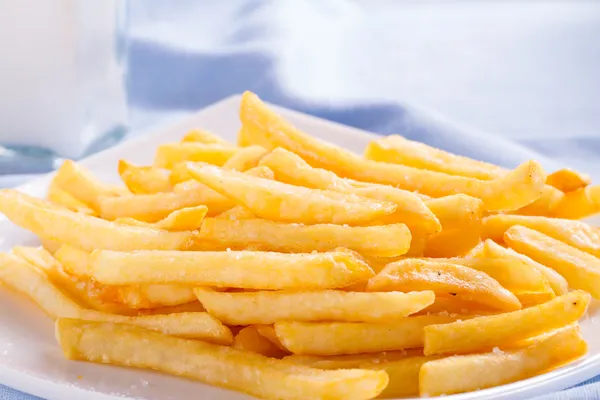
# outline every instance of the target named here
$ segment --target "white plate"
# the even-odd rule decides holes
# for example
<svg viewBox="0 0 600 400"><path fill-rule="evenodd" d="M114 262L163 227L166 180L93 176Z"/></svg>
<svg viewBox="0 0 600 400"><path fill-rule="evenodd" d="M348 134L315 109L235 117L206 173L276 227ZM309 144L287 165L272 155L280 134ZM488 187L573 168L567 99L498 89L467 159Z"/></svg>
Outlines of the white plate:
<svg viewBox="0 0 600 400"><path fill-rule="evenodd" d="M194 400L203 399L226 400L248 399L248 396L186 380L150 372L64 360L54 338L52 322L29 301L2 287L0 295L0 383L51 400L100 400L130 398L153 400ZM204 128L218 133L228 140L235 141L239 125L238 118L239 96L233 96L201 111L178 124L150 135L134 139L91 157L82 163L104 180L118 182L117 163L122 157L140 164L151 163L156 146L162 143L177 140L187 131L193 128ZM509 385L467 394L445 397L454 400L481 399L512 399L529 397L570 387L600 373L600 326L596 322L600 312L598 304L594 304L587 317L582 322L583 333L589 344L589 354L583 359L547 374ZM312 134L358 152L363 150L368 141L376 137L372 134L287 110L277 109L292 123ZM5 251L16 245L37 244L36 238L31 234L14 226L0 216L0 250ZM20 187L22 191L38 196L43 196L51 177L47 176Z"/></svg>

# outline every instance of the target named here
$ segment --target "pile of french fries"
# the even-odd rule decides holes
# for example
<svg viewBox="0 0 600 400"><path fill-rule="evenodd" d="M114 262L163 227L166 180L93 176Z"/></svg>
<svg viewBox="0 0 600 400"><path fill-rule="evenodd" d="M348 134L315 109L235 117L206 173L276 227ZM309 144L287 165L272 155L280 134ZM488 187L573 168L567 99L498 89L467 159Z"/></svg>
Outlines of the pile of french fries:
<svg viewBox="0 0 600 400"><path fill-rule="evenodd" d="M56 323L56 336L66 358L156 370L270 399L360 399L442 395L479 390L521 380L553 369L585 355L586 349L578 324L592 298L600 298L600 230L578 220L600 211L600 187L591 186L588 176L564 169L547 176L539 164L531 160L512 170L455 155L395 135L371 141L363 157L319 140L291 126L251 93L243 94L238 147L202 130L189 132L180 142L160 145L152 166L138 166L122 160L117 167L124 186L105 185L81 166L68 160L55 174L44 201L12 190L0 190L0 210L9 220L39 236L43 247L16 247L0 256L0 281L35 301Z"/></svg>

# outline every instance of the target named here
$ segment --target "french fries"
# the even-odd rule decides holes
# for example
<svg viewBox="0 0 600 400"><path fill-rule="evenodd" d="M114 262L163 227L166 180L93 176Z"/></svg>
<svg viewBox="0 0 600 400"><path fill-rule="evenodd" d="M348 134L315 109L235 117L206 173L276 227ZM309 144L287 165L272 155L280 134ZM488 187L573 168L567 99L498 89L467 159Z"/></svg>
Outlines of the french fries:
<svg viewBox="0 0 600 400"><path fill-rule="evenodd" d="M235 338L232 346L237 349L260 354L266 357L281 358L287 354L286 352L282 350L272 342L260 334L255 326L247 326L239 331Z"/></svg>
<svg viewBox="0 0 600 400"><path fill-rule="evenodd" d="M306 356L292 355L284 358L284 360L297 364L304 365L320 369L333 370L354 368L380 370L385 371L389 377L389 381L388 385L381 393L378 398L398 398L418 395L419 391L419 371L424 363L439 358L434 356L422 356L419 352L401 351L399 352L388 352L367 354L334 356Z"/></svg>
<svg viewBox="0 0 600 400"><path fill-rule="evenodd" d="M451 257L465 254L481 241L482 221L484 211L483 202L479 199L461 194L457 194L436 199L427 200L424 204L433 212L440 222L442 227L442 231L429 237L420 237L416 235L413 248L418 255L419 250L418 246L423 245L422 254L427 257Z"/></svg>
<svg viewBox="0 0 600 400"><path fill-rule="evenodd" d="M158 147L153 165L158 168L164 168L169 169L180 163L188 161L201 161L212 164L221 166L236 153L236 148L225 146L218 144L209 144L197 142L184 142L182 143L174 143L164 144Z"/></svg>
<svg viewBox="0 0 600 400"><path fill-rule="evenodd" d="M484 218L484 231L486 236L498 241L502 241L506 230L515 225L520 225L540 232L555 239L563 242L593 255L600 256L600 230L585 223L580 221L554 218L498 214Z"/></svg>
<svg viewBox="0 0 600 400"><path fill-rule="evenodd" d="M575 220L600 212L600 191L586 175L565 168L547 176L538 163L530 160L512 170L449 153L396 135L374 139L361 156L301 132L250 93L242 95L238 144L234 145L206 131L172 132L175 141L158 146L153 164L144 166L120 159L117 170L125 186L114 186L100 181L83 166L67 160L50 182L45 201L13 190L0 190L0 212L9 220L37 235L43 245L15 243L10 254L0 253L0 285L26 295L56 322L56 336L66 358L156 370L270 399L361 399L443 395L483 389L535 376L584 355L587 347L577 327L593 297L600 298L600 228Z"/></svg>
<svg viewBox="0 0 600 400"><path fill-rule="evenodd" d="M456 320L459 316L437 315L428 315L403 318L393 322L375 323L343 322L292 322L282 321L274 324L276 334L285 348L294 354L307 355L334 355L367 353L418 348L423 346L424 338L424 328L429 325L436 324L445 324Z"/></svg>
<svg viewBox="0 0 600 400"><path fill-rule="evenodd" d="M195 292L198 299L210 313L226 324L231 325L272 324L278 321L336 321L359 322L383 322L396 319L400 319L419 311L433 303L435 297L434 293L430 291L403 293L397 292L375 293L350 292L329 290L323 291L281 291L234 293L214 291L208 288L196 288Z"/></svg>
<svg viewBox="0 0 600 400"><path fill-rule="evenodd" d="M256 143L265 146L264 140L271 143L271 148L282 147L297 154L314 167L323 168L333 171L339 176L367 182L371 182L390 185L436 197L462 193L482 199L487 211L506 211L519 209L535 201L542 193L546 176L540 165L533 161L526 162L514 170L497 179L486 181L419 169L405 166L366 160L357 155L309 136L295 128L266 107L255 94L247 92L243 94L240 117L247 136L255 135L262 138Z"/></svg>
<svg viewBox="0 0 600 400"><path fill-rule="evenodd" d="M393 203L378 201L354 195L348 195L330 191L302 188L266 179L248 176L234 171L229 171L212 166L189 163L188 168L191 175L200 182L223 195L246 207L254 214L262 218L287 222L293 222L311 224L327 223L344 224L358 224L371 222L394 212L396 207Z"/></svg>
<svg viewBox="0 0 600 400"><path fill-rule="evenodd" d="M583 291L575 291L556 298L543 304L508 313L486 316L440 325L432 325L425 328L424 353L428 355L465 353L475 351L490 349L494 347L512 343L535 336L544 332L563 327L576 321L584 314L591 299L590 295Z"/></svg>
<svg viewBox="0 0 600 400"><path fill-rule="evenodd" d="M89 215L96 215L95 211L93 210L84 203L76 198L66 191L59 187L54 179L49 186L47 196L46 195L47 200L56 205L62 206L72 211L78 212Z"/></svg>
<svg viewBox="0 0 600 400"><path fill-rule="evenodd" d="M355 181L338 177L334 172L312 167L296 154L282 148L276 148L261 159L260 164L267 166L275 172L275 176L278 181L294 185L323 190L329 190L366 197L372 199L394 203L397 207L396 211L384 219L393 222L401 222L406 224L412 231L417 230L425 235L439 232L441 228L439 221L416 194L389 186Z"/></svg>
<svg viewBox="0 0 600 400"><path fill-rule="evenodd" d="M31 298L41 309L53 319L64 318L74 318L95 321L102 321L131 324L177 336L202 339L221 344L230 344L233 340L230 330L219 321L207 313L187 313L147 316L125 316L105 313L82 308L66 296L48 280L44 274L40 272L18 257L4 253L0 253L0 280L7 285Z"/></svg>
<svg viewBox="0 0 600 400"><path fill-rule="evenodd" d="M449 153L422 143L406 139L398 135L390 135L370 142L365 151L365 159L404 165L427 170L441 172L448 174L485 180L495 179L505 174L507 170L492 164Z"/></svg>
<svg viewBox="0 0 600 400"><path fill-rule="evenodd" d="M548 175L546 183L566 193L584 188L591 183L591 179L589 175L580 173L571 169L565 168L567 169L562 169Z"/></svg>
<svg viewBox="0 0 600 400"><path fill-rule="evenodd" d="M513 382L531 377L562 365L585 354L588 348L582 338L578 326L563 329L548 337L540 340L521 350L504 352L499 350L486 354L456 356L427 362L422 365L419 376L420 395L424 397L453 394L484 389Z"/></svg>
<svg viewBox="0 0 600 400"><path fill-rule="evenodd" d="M399 291L418 290L433 290L436 294L451 295L469 301L473 301L498 310L511 311L520 309L521 305L518 299L510 292L504 288L495 280L488 275L480 271L459 265L441 262L417 259L407 259L388 264L379 274L369 280L367 291L384 291L395 290Z"/></svg>
<svg viewBox="0 0 600 400"><path fill-rule="evenodd" d="M317 251L328 251L343 246L362 254L385 257L391 257L405 254L409 248L411 239L410 230L403 224L395 224L376 226L360 227L331 224L306 225L296 224L289 224L261 219L254 217L250 219L240 219L240 215L235 215L235 219L230 219L231 214L217 218L208 218L202 223L197 238L198 245L216 249L244 250L250 246L267 251L298 253Z"/></svg>
<svg viewBox="0 0 600 400"><path fill-rule="evenodd" d="M53 180L53 183L85 204L92 209L96 209L96 200L101 196L120 196L128 193L127 189L119 187L107 185L101 182L89 171L82 166L70 160L66 160L58 170Z"/></svg>
<svg viewBox="0 0 600 400"><path fill-rule="evenodd" d="M342 288L368 279L374 274L369 266L359 259L346 252L338 252L298 254L246 251L227 251L223 252L205 251L196 252L192 251L139 251L131 253L97 250L92 253L90 263L93 277L102 283L117 285L163 283L175 283L199 286L234 287L248 289L278 290L287 289L317 289Z"/></svg>
<svg viewBox="0 0 600 400"><path fill-rule="evenodd" d="M536 231L518 225L512 227L505 232L505 240L511 248L539 262L552 268L564 277L572 288L586 290L595 298L600 298L600 259L596 257Z"/></svg>
<svg viewBox="0 0 600 400"><path fill-rule="evenodd" d="M56 322L56 335L66 358L141 368L148 368L171 374L198 380L206 383L237 390L266 399L348 399L369 399L378 395L387 386L388 378L384 371L359 370L324 371L268 358L254 353L208 343L169 337L135 327L124 325L62 319Z"/></svg>
<svg viewBox="0 0 600 400"><path fill-rule="evenodd" d="M49 203L34 198L10 189L2 189L0 193L0 211L14 223L37 234L46 239L53 240L89 251L99 248L129 251L139 249L184 249L189 247L193 240L193 234L188 232L169 232L156 229L124 226L83 214L55 208Z"/></svg>
<svg viewBox="0 0 600 400"><path fill-rule="evenodd" d="M212 133L205 130L198 129L194 129L185 134L181 141L182 143L191 142L210 144L220 145L226 147L231 147L232 145L218 136Z"/></svg>
<svg viewBox="0 0 600 400"><path fill-rule="evenodd" d="M566 193L564 196L554 209L551 216L558 218L577 219L581 219L596 214L600 212L600 185L593 185L570 192Z"/></svg>
<svg viewBox="0 0 600 400"><path fill-rule="evenodd" d="M140 167L130 163L125 160L119 160L118 171L121 178L131 193L136 194L151 194L155 193L168 192L172 190L172 186L169 179L169 174L167 170L151 167Z"/></svg>

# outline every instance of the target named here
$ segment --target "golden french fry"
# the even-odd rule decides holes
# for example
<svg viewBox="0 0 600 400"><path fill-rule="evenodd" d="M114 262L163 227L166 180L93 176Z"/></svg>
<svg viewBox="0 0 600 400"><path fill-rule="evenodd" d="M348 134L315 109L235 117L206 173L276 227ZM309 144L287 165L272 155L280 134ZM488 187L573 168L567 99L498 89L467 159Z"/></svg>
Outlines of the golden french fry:
<svg viewBox="0 0 600 400"><path fill-rule="evenodd" d="M600 256L600 230L585 223L580 221L555 218L498 214L484 218L484 234L488 237L498 241L502 241L505 232L511 227L515 225L520 225L537 231L593 255Z"/></svg>
<svg viewBox="0 0 600 400"><path fill-rule="evenodd" d="M274 290L281 289L313 289L342 288L367 279L374 274L369 266L359 259L346 252L339 252L300 254L291 254L267 252L239 251L214 252L206 251L139 251L131 253L98 250L91 254L90 266L94 277L100 282L108 284L131 284L176 283L200 286L233 287L252 289Z"/></svg>
<svg viewBox="0 0 600 400"><path fill-rule="evenodd" d="M365 151L365 158L370 160L398 164L460 176L469 177L484 180L490 180L498 178L507 173L507 170L496 165L453 154L427 145L423 143L410 140L398 135L392 135L370 142Z"/></svg>
<svg viewBox="0 0 600 400"><path fill-rule="evenodd" d="M284 347L295 354L326 355L355 354L384 351L399 350L422 347L424 338L424 327L433 324L441 324L455 321L458 317L444 315L411 316L393 322L381 323L338 322L291 322L283 321L275 323L274 327L277 335Z"/></svg>
<svg viewBox="0 0 600 400"><path fill-rule="evenodd" d="M193 291L190 287L170 284L162 284L139 286L116 286L104 285L89 279L85 276L69 275L61 263L45 250L40 248L18 246L13 249L13 253L20 256L33 265L45 271L50 280L77 300L96 309L104 311L117 310L122 313L128 309L139 309L174 306L191 302L196 299Z"/></svg>
<svg viewBox="0 0 600 400"><path fill-rule="evenodd" d="M580 173L569 168L565 168L556 171L548 175L546 182L547 184L556 188L564 192L571 192L586 187L591 183L591 179L589 175Z"/></svg>
<svg viewBox="0 0 600 400"><path fill-rule="evenodd" d="M234 206L235 203L198 182L192 181L179 184L175 187L174 192L149 194L145 195L134 195L115 197L102 197L98 199L99 210L102 217L109 220L125 217L130 217L145 222L156 222L167 217L171 213L180 209L205 205L208 209L209 215L216 215Z"/></svg>
<svg viewBox="0 0 600 400"><path fill-rule="evenodd" d="M61 188L93 209L96 208L95 204L98 196L120 196L128 193L127 189L123 187L108 185L101 182L88 170L82 166L70 160L66 160L57 171L53 181Z"/></svg>
<svg viewBox="0 0 600 400"><path fill-rule="evenodd" d="M142 249L184 249L190 246L192 242L193 234L188 232L169 232L155 229L125 226L68 210L57 209L49 203L26 195L13 190L3 189L0 193L0 211L14 223L44 238L57 241L89 251L96 249L111 249L127 251Z"/></svg>
<svg viewBox="0 0 600 400"><path fill-rule="evenodd" d="M545 303L514 312L479 317L442 325L433 325L425 328L424 351L425 355L466 353L517 342L553 329L557 329L577 321L584 314L591 299L590 295L583 291L575 291L556 298Z"/></svg>
<svg viewBox="0 0 600 400"><path fill-rule="evenodd" d="M204 219L198 234L198 242L212 243L209 247L215 250L236 249L245 249L249 246L267 251L306 253L313 251L328 251L343 246L360 253L375 256L389 257L405 254L409 247L411 238L410 232L404 224L398 224L378 226L359 227L330 224L308 225L290 224L253 218L249 219L232 219L220 217Z"/></svg>
<svg viewBox="0 0 600 400"><path fill-rule="evenodd" d="M511 212L518 215L547 216L552 215L555 209L563 200L565 196L565 193L549 185L545 185L541 195L537 200L528 205Z"/></svg>
<svg viewBox="0 0 600 400"><path fill-rule="evenodd" d="M205 383L241 391L265 399L287 399L294 400L315 399L366 400L376 396L387 386L388 378L384 371L358 370L325 371L297 365L284 361L268 358L261 355L224 346L218 346L200 341L180 339L162 335L142 329L125 325L61 319L56 323L56 336L65 356L70 359L83 360L156 370L201 381Z"/></svg>
<svg viewBox="0 0 600 400"><path fill-rule="evenodd" d="M154 223L143 222L129 217L120 217L114 220L114 222L127 225L153 228L176 232L177 231L194 231L200 229L205 217L208 212L208 207L201 205L200 206L188 207L173 211L166 218Z"/></svg>
<svg viewBox="0 0 600 400"><path fill-rule="evenodd" d="M85 251L75 247L67 245L61 245L54 254L55 259L62 265L67 273L74 276L90 276L91 272L89 268L89 253Z"/></svg>
<svg viewBox="0 0 600 400"><path fill-rule="evenodd" d="M483 254L479 256L489 260L494 260L506 263L524 263L529 269L522 268L519 273L521 277L525 277L532 269L537 271L545 277L553 292L557 295L561 295L567 293L568 289L568 284L564 277L551 268L537 262L532 259L509 248L505 248L488 239L484 243L482 247ZM518 290L545 291L542 286L537 288L532 287L521 286ZM472 255L476 258L478 256Z"/></svg>
<svg viewBox="0 0 600 400"><path fill-rule="evenodd" d="M465 254L481 241L482 221L484 210L483 202L479 199L460 194L428 200L424 203L435 214L442 226L441 232L428 237L423 237L415 234L413 250L420 246L420 240L424 240L423 255L427 257L451 257ZM417 254L420 249L414 250Z"/></svg>
<svg viewBox="0 0 600 400"><path fill-rule="evenodd" d="M284 320L299 321L337 321L360 322L379 322L402 318L419 311L433 303L435 296L431 291L404 293L396 292L374 293L350 292L330 290L320 291L267 291L240 293L220 292L205 288L197 288L195 293L199 300L210 313L226 324L231 325L269 324Z"/></svg>
<svg viewBox="0 0 600 400"><path fill-rule="evenodd" d="M320 369L331 370L354 368L378 370L383 370L389 375L389 381L388 385L378 398L400 398L418 395L419 373L421 366L426 362L440 358L433 356L423 356L417 351L402 351L400 352L389 352L353 355L329 356L309 356L291 355L284 358L285 361Z"/></svg>
<svg viewBox="0 0 600 400"><path fill-rule="evenodd" d="M465 266L431 260L417 259L407 259L388 264L379 274L369 280L367 287L367 291L382 291L395 290L400 291L423 290L433 290L436 294L453 295L468 301L473 301L498 310L511 311L520 309L521 305L516 297L509 291L503 287L495 280L485 273Z"/></svg>
<svg viewBox="0 0 600 400"><path fill-rule="evenodd" d="M207 313L187 313L151 316L127 316L110 314L82 308L66 296L47 279L45 275L21 259L4 253L0 253L0 280L15 290L28 296L47 314L52 318L75 318L87 320L104 321L131 324L173 335L201 339L229 345L232 341L232 335L228 328Z"/></svg>
<svg viewBox="0 0 600 400"><path fill-rule="evenodd" d="M169 169L180 163L187 161L191 161L195 162L200 161L221 166L236 153L236 149L218 144L208 144L196 142L186 142L184 143L171 143L160 145L157 149L154 164L155 167Z"/></svg>
<svg viewBox="0 0 600 400"><path fill-rule="evenodd" d="M150 194L164 192L169 192L172 190L172 186L169 180L169 172L163 169L152 167L143 167L137 166L124 160L119 160L118 171L121 178L129 190L130 191L135 194Z"/></svg>
<svg viewBox="0 0 600 400"><path fill-rule="evenodd" d="M561 330L548 337L542 339L521 350L504 352L499 350L486 354L455 356L427 362L421 367L419 378L420 395L424 397L452 394L478 390L522 380L544 372L580 357L586 353L587 346L580 333L578 326L572 326Z"/></svg>
<svg viewBox="0 0 600 400"><path fill-rule="evenodd" d="M378 201L358 196L323 190L310 189L291 185L267 179L254 177L208 165L188 163L188 169L191 175L203 184L246 207L253 213L262 218L286 222L298 222L310 224L328 223L345 224L364 224L395 212L396 207L393 203Z"/></svg>
<svg viewBox="0 0 600 400"><path fill-rule="evenodd" d="M257 146L253 145L240 149L233 155L223 164L223 168L235 170L243 172L249 169L258 166L259 161L270 151L261 146Z"/></svg>
<svg viewBox="0 0 600 400"><path fill-rule="evenodd" d="M76 198L66 191L59 187L54 179L50 184L46 198L52 203L56 205L64 207L72 211L79 212L89 215L96 215L95 211L89 207L83 202Z"/></svg>
<svg viewBox="0 0 600 400"><path fill-rule="evenodd" d="M219 214L214 218L234 220L254 219L258 219L251 211L246 208L242 206L236 206L232 208Z"/></svg>
<svg viewBox="0 0 600 400"><path fill-rule="evenodd" d="M558 218L577 219L581 219L596 214L600 212L600 185L595 185L593 186L588 186L565 194L563 199L559 203L553 210L551 216Z"/></svg>
<svg viewBox="0 0 600 400"><path fill-rule="evenodd" d="M232 145L228 142L216 135L212 133L205 130L196 129L190 131L182 138L181 142L185 143L187 142L191 142L220 145L227 147L227 146L231 147Z"/></svg>
<svg viewBox="0 0 600 400"><path fill-rule="evenodd" d="M516 210L535 201L542 193L546 176L540 165L533 161L527 162L497 179L485 181L393 164L367 160L357 155L338 147L309 136L295 128L265 106L256 95L246 91L243 96L240 112L242 124L249 137L255 135L262 138L258 144L265 146L264 141L271 142L271 148L282 147L297 154L314 167L323 168L333 171L339 176L367 182L386 184L436 197L462 193L482 199L488 211Z"/></svg>
<svg viewBox="0 0 600 400"><path fill-rule="evenodd" d="M600 259L592 255L534 230L519 225L515 225L506 231L504 240L513 249L555 270L564 277L572 288L586 290L596 298L600 298Z"/></svg>
<svg viewBox="0 0 600 400"><path fill-rule="evenodd" d="M280 358L286 355L287 353L283 351L269 340L261 335L254 326L249 326L240 330L234 338L233 346L234 348L260 354L266 357L276 358Z"/></svg>
<svg viewBox="0 0 600 400"><path fill-rule="evenodd" d="M331 190L344 193L357 195L381 201L386 201L396 204L397 208L395 213L384 218L382 222L400 222L404 223L413 231L417 230L425 235L439 232L441 228L440 223L419 197L414 193L389 186L355 181L338 177L334 172L312 167L296 154L282 148L277 148L260 160L260 165L266 165L274 171L278 181L294 185L323 190Z"/></svg>

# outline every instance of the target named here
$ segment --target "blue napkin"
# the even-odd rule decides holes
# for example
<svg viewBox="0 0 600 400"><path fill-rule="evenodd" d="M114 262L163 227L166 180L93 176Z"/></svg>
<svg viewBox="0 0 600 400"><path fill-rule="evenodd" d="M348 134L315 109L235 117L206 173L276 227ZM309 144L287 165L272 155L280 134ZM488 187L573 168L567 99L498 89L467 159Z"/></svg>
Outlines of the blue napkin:
<svg viewBox="0 0 600 400"><path fill-rule="evenodd" d="M247 0L232 0L224 3L183 0L177 3L152 0L131 0L131 34L127 88L132 109L132 134L136 134L176 113L192 112L227 96L249 90L254 91L267 101L333 121L385 135L395 133L459 154L498 164L509 168L529 159L539 159L549 171L567 165L588 164L600 151L600 141L597 137L580 140L548 139L542 147L526 141L516 141L459 126L432 111L422 109L397 99L381 101L371 98L364 99L343 95L321 96L307 95L301 89L302 85L335 85L336 82L298 80L281 64L295 58L284 52L302 45L302 38L279 35L281 24L302 19L315 22L324 16L335 22L343 29L345 21L355 17L355 9L345 1L300 2L287 4ZM538 400L600 399L600 387L595 378L575 388L535 398ZM314 68L319 57L328 57L318 52L318 36L311 44L308 32L306 41L316 49L311 60L296 59L299 68ZM0 400L31 400L36 398L0 385ZM600 177L600 169L595 162L597 170L586 171ZM352 67L346 63L339 68ZM384 54L379 62L385 62Z"/></svg>

